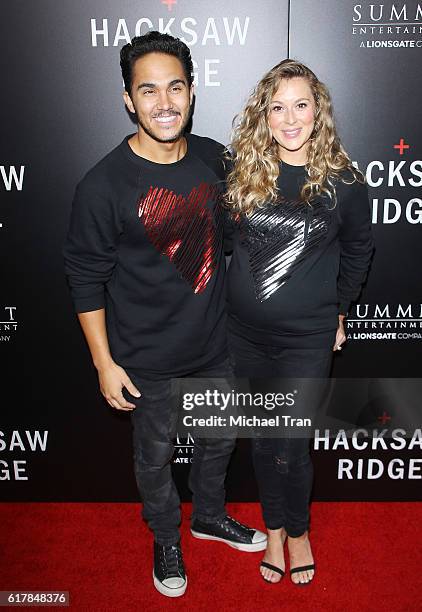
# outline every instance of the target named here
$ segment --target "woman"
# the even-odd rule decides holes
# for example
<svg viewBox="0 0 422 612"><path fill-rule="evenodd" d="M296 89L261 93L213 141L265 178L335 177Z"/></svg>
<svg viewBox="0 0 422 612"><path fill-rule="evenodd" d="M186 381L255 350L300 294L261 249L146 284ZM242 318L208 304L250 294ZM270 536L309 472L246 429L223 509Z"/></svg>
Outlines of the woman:
<svg viewBox="0 0 422 612"><path fill-rule="evenodd" d="M328 90L308 67L294 60L285 60L268 72L253 91L235 129L232 142L233 166L228 178L227 200L235 224L234 247L228 278L228 295L231 349L237 376L323 378L329 376L333 351L340 351L346 339L343 322L351 302L357 298L366 276L373 250L367 191L362 174L353 166L336 133ZM278 582L285 573L284 543L287 539L291 578L295 584L307 584L314 578L315 566L308 535L310 494L312 485L312 466L309 454L309 440L278 438L267 440L256 438L253 443L253 459L268 536L267 549L260 568L262 576L269 582Z"/></svg>

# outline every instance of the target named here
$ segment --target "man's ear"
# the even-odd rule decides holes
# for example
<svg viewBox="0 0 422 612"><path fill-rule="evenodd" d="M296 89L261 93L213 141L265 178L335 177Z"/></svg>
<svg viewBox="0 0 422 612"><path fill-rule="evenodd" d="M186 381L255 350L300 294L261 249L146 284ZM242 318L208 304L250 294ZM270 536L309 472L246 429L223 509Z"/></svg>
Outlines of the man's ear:
<svg viewBox="0 0 422 612"><path fill-rule="evenodd" d="M194 84L192 83L190 87L189 98L190 96L190 105L192 105L194 94Z"/></svg>
<svg viewBox="0 0 422 612"><path fill-rule="evenodd" d="M136 112L129 94L127 91L124 91L123 94L123 98L126 105L126 106L130 112L134 114Z"/></svg>

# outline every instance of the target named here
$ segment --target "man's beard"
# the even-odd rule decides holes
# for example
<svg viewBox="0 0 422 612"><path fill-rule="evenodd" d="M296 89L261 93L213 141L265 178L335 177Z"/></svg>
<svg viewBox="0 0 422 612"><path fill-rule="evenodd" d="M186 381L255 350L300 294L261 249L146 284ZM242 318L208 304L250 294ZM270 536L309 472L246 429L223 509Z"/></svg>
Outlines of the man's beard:
<svg viewBox="0 0 422 612"><path fill-rule="evenodd" d="M168 138L160 138L146 126L141 120L138 114L136 113L137 120L138 124L147 135L157 142L162 143L170 143L178 141L182 137L186 127L191 117L192 109L192 105L191 105L187 114L185 120L182 125L177 134ZM181 114L177 112L178 116Z"/></svg>

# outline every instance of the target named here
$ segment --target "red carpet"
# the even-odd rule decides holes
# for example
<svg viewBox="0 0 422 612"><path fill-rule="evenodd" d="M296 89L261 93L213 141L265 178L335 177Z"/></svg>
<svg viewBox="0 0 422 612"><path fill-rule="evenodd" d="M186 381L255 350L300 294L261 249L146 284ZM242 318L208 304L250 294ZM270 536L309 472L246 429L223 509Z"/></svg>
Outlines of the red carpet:
<svg viewBox="0 0 422 612"><path fill-rule="evenodd" d="M312 585L303 588L294 586L287 577L278 585L268 585L258 575L258 563L263 553L241 553L221 544L193 539L188 532L190 505L184 504L183 537L184 556L189 578L188 590L182 598L170 600L157 593L152 584L152 542L148 530L139 519L139 506L132 504L0 504L1 590L66 590L70 592L71 610L82 610L209 611L322 611L408 612L421 610L422 563L421 540L422 505L414 503L314 503L312 514L312 539L314 554L318 565L316 577ZM240 520L262 528L259 506L255 504L228 504L230 513Z"/></svg>

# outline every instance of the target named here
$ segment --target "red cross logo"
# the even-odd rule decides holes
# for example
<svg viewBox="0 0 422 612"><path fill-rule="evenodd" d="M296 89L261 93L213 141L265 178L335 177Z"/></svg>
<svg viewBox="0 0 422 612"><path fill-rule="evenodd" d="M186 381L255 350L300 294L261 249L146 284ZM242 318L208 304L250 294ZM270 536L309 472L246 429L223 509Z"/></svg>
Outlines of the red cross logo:
<svg viewBox="0 0 422 612"><path fill-rule="evenodd" d="M168 11L172 11L172 7L177 4L177 0L161 0L161 3L167 6L168 10Z"/></svg>
<svg viewBox="0 0 422 612"><path fill-rule="evenodd" d="M401 138L399 143L394 145L394 148L399 150L400 155L403 155L405 149L409 149L411 147L407 144L405 144L405 142L403 138Z"/></svg>
<svg viewBox="0 0 422 612"><path fill-rule="evenodd" d="M378 417L378 419L384 426L390 419L391 421L391 417L384 411L382 415Z"/></svg>

